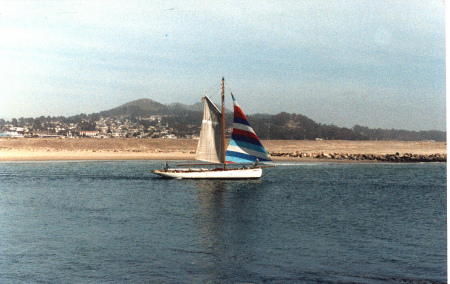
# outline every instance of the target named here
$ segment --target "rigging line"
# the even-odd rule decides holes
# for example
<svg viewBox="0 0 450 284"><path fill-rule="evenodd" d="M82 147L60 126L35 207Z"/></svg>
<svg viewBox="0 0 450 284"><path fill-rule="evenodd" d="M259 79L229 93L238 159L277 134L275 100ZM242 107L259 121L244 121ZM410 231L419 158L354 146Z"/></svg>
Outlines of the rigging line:
<svg viewBox="0 0 450 284"><path fill-rule="evenodd" d="M235 94L235 93L237 94L238 92L234 92L233 87L230 83L230 80L229 80L225 82L225 87L227 91L227 93L231 93Z"/></svg>
<svg viewBox="0 0 450 284"><path fill-rule="evenodd" d="M221 82L218 82L209 87L210 88L206 91L202 93L204 94L208 94L211 97L218 93L220 96L221 94L221 89L222 87Z"/></svg>

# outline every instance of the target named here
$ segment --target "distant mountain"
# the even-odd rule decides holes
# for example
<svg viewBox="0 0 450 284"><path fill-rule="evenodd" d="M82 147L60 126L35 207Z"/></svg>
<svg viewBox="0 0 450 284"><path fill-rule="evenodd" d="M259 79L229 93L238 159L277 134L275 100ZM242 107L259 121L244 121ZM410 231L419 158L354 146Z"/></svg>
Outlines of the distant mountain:
<svg viewBox="0 0 450 284"><path fill-rule="evenodd" d="M279 139L312 140L317 138L335 140L392 140L415 141L431 140L438 141L446 141L446 132L438 131L416 131L396 130L372 129L357 125L350 129L333 125L326 125L318 123L307 117L299 114L282 112L276 115L262 114L256 114L247 116L254 129L258 134L260 139ZM200 125L203 108L203 102L199 102L192 105L187 105L179 103L174 103L167 105L148 99L143 98L125 104L118 107L95 114L90 115L93 120L99 115L104 117L119 116L144 117L154 115L169 115L163 118L163 123L168 125L173 128L186 129L193 125ZM226 109L226 125L232 125L233 117L232 112Z"/></svg>
<svg viewBox="0 0 450 284"><path fill-rule="evenodd" d="M318 123L307 117L300 114L282 112L276 115L266 114L259 114L247 115L248 120L260 139L301 140L312 140L316 139L331 140L373 140L422 141L431 141L446 142L447 132L433 130L427 131L413 131L390 129L371 129L364 126L356 125L351 128L341 127ZM51 129L62 123L67 124L71 123L78 124L79 130L94 130L97 122L102 118L126 116L134 123L139 123L148 128L150 122L139 118L155 115L164 115L158 123L165 126L181 137L199 134L203 113L203 102L199 102L192 105L187 105L176 103L165 105L150 99L142 98L111 109L87 115L83 113L66 118L62 116L57 117L43 116L36 118L13 118L11 122L0 118L0 130L8 130L11 125L15 127L31 127L35 130ZM229 126L233 125L233 113L226 109L225 125Z"/></svg>
<svg viewBox="0 0 450 284"><path fill-rule="evenodd" d="M139 116L162 115L184 115L189 112L202 112L204 107L203 102L199 102L192 105L187 105L180 103L174 103L167 105L165 105L147 98L142 98L122 105L112 109L100 112L99 114L104 117L119 116ZM226 108L226 113L231 113L231 111ZM215 104L219 106L221 104Z"/></svg>
<svg viewBox="0 0 450 284"><path fill-rule="evenodd" d="M167 106L172 110L175 111L186 111L203 112L204 107L204 103L202 102L198 102L192 105L187 105L179 103L173 103ZM220 109L221 105L221 104L215 102L214 104ZM226 108L225 111L225 113L232 113L232 111Z"/></svg>
<svg viewBox="0 0 450 284"><path fill-rule="evenodd" d="M180 111L184 110L189 111L196 111L202 112L203 110L203 102L199 102L192 105L187 105L180 103L173 103L168 105L168 108L175 111Z"/></svg>
<svg viewBox="0 0 450 284"><path fill-rule="evenodd" d="M169 114L172 110L167 106L158 102L154 101L150 99L143 98L125 104L115 108L108 110L99 112L103 117L118 116L147 116L159 114L160 115L165 114Z"/></svg>

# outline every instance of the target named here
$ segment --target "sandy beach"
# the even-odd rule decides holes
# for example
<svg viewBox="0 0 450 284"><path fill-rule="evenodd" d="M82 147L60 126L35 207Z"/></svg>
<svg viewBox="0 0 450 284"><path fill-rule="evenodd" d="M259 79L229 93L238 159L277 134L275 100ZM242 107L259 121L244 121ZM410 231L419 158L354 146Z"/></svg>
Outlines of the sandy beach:
<svg viewBox="0 0 450 284"><path fill-rule="evenodd" d="M64 160L194 160L197 143L197 140L185 139L126 139L122 138L114 139L60 139L56 138L40 139L27 138L17 139L0 139L0 161L41 161ZM310 154L325 153L352 154L365 154L380 155L400 153L406 153L422 155L447 154L447 146L445 142L416 142L394 141L345 141L325 140L319 141L297 140L267 140L262 142L269 153L306 153ZM285 157L276 156L275 161L289 160L296 161L307 161L314 158Z"/></svg>

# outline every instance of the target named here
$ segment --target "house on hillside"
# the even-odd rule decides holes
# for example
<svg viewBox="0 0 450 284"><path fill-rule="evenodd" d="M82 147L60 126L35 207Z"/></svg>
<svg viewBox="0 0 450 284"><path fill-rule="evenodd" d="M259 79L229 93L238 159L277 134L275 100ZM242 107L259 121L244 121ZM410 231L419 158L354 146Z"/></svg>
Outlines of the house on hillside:
<svg viewBox="0 0 450 284"><path fill-rule="evenodd" d="M17 131L7 131L3 133L6 135L10 135L9 136L9 137L22 138L25 136ZM4 136L7 137L8 137L8 136Z"/></svg>
<svg viewBox="0 0 450 284"><path fill-rule="evenodd" d="M168 139L177 139L177 136L173 134L168 134L166 135L165 135L161 138Z"/></svg>
<svg viewBox="0 0 450 284"><path fill-rule="evenodd" d="M124 133L115 131L111 133L111 137L113 138L117 138L124 137Z"/></svg>
<svg viewBox="0 0 450 284"><path fill-rule="evenodd" d="M100 132L96 131L79 131L79 135L81 136L88 137L94 137L98 136L98 133Z"/></svg>

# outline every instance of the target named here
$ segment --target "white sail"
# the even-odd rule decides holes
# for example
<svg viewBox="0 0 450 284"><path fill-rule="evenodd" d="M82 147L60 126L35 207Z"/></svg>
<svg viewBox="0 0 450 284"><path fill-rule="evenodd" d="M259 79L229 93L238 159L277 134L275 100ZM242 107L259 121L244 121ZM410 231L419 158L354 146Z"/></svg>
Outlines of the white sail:
<svg viewBox="0 0 450 284"><path fill-rule="evenodd" d="M214 163L224 163L223 149L222 126L222 114L210 99L205 95L204 102L204 111L199 141L197 148L196 160L199 160Z"/></svg>

